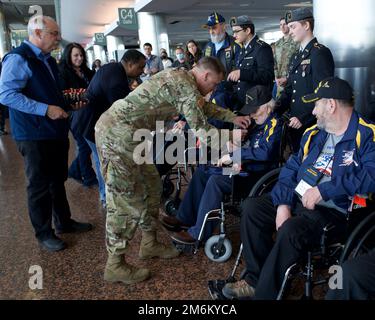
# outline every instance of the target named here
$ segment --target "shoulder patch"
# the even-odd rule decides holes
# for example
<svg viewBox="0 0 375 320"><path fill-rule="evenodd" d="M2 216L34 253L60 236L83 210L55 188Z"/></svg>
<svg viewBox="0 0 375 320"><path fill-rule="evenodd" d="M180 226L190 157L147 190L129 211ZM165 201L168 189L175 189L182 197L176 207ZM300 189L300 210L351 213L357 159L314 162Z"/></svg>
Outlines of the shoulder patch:
<svg viewBox="0 0 375 320"><path fill-rule="evenodd" d="M324 45L323 45L319 43L315 43L314 46L315 48L320 49L324 48Z"/></svg>
<svg viewBox="0 0 375 320"><path fill-rule="evenodd" d="M264 41L263 41L259 39L256 41L259 45L263 46L265 44Z"/></svg>

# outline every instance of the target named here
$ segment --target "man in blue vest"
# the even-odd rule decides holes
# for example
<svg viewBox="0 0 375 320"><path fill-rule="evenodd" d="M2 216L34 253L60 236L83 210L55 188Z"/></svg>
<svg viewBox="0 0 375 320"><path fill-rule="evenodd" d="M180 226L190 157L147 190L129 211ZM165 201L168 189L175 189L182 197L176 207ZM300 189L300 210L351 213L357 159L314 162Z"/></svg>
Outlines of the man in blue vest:
<svg viewBox="0 0 375 320"><path fill-rule="evenodd" d="M64 184L67 178L69 141L68 136L69 125L67 112L69 108L65 103L58 81L58 72L56 60L49 54L57 48L61 40L59 26L52 18L45 16L33 16L28 23L29 40L24 42L17 48L4 57L3 66L0 82L0 103L9 107L12 133L20 152L24 158L27 181L28 206L31 222L35 230L36 237L43 247L50 251L59 251L66 247L65 243L55 235L52 225L53 220L57 233L85 232L92 229L92 224L76 222L72 219Z"/></svg>
<svg viewBox="0 0 375 320"><path fill-rule="evenodd" d="M333 239L345 231L348 215L356 208L366 205L366 195L375 192L375 125L362 118L354 109L354 97L353 90L347 82L338 78L327 78L321 82L313 94L303 97L303 101L308 105L315 102L315 107L312 113L317 118L317 125L306 130L302 138L299 152L292 156L281 171L278 182L271 193L257 198L247 199L244 203L241 220L241 238L244 249L243 253L246 264L246 274L243 280L234 284L227 284L222 291L227 298L252 298L264 300L276 299L284 278L285 273L290 266L306 255L308 250L319 246L324 226L331 224L336 227L331 231ZM275 229L277 232L276 241L272 240Z"/></svg>

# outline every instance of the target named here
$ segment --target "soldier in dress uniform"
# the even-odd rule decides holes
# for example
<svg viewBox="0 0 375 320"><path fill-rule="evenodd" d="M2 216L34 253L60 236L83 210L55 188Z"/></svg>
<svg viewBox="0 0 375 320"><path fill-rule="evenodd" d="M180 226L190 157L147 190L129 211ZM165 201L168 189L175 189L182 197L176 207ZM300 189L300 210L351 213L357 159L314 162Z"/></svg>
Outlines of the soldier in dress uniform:
<svg viewBox="0 0 375 320"><path fill-rule="evenodd" d="M299 148L299 143L304 132L316 122L315 117L311 114L314 107L314 103L304 104L302 100L303 96L314 90L322 80L333 76L335 67L333 57L331 51L326 47L318 42L313 33L314 27L314 19L312 11L308 8L301 8L286 13L286 21L290 30L290 34L294 41L300 44L300 48L290 62L288 79L287 84L277 103L277 112L282 113L288 110L290 111L290 133L293 152L297 152Z"/></svg>
<svg viewBox="0 0 375 320"><path fill-rule="evenodd" d="M236 42L240 43L242 47L236 59L236 69L228 75L228 81L231 81L235 83L235 90L237 95L238 105L239 110L245 105L246 99L246 93L249 89L258 85L269 87L270 91L272 90L274 78L274 61L272 49L268 44L258 38L258 37L255 33L255 27L249 16L244 15L236 18L232 18L231 25Z"/></svg>

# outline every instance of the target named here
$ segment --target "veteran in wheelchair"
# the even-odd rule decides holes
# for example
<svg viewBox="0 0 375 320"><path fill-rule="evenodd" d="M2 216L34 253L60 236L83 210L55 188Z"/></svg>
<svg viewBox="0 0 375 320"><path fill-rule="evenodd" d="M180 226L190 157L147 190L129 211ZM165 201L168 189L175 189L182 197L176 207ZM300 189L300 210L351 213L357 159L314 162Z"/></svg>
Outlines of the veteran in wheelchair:
<svg viewBox="0 0 375 320"><path fill-rule="evenodd" d="M199 166L193 176L176 216L165 216L161 219L162 223L168 230L172 231L171 237L175 242L188 245L193 244L198 240L206 241L212 234L217 224L215 220L207 221L206 217L207 213L219 210L225 194L230 194L232 190L232 182L233 178L228 175L223 175L222 165L230 165L232 162L233 152L220 159L217 166ZM241 160L244 164L242 168L247 177L246 183L253 184L266 172L276 166L274 159L278 159L282 128L282 121L278 119L272 111L272 96L270 90L264 86L255 86L247 92L247 103L240 112L241 114L248 115L254 120L255 126L250 130L244 143L240 149L241 153Z"/></svg>
<svg viewBox="0 0 375 320"><path fill-rule="evenodd" d="M228 299L250 299L271 300L280 298L290 271L296 264L307 256L306 281L306 292L311 296L311 257L316 247L321 248L319 254L323 257L328 247L326 242L327 234L333 239L341 239L348 231L348 223L361 217L359 225L351 235L340 258L341 262L348 259L353 246L358 244L356 255L374 232L374 213L356 217L358 208L369 206L369 195L375 191L375 126L354 111L354 97L353 90L347 82L338 78L328 78L320 83L315 93L303 98L305 102L315 102L313 114L317 119L317 125L307 130L302 138L300 152L292 156L281 171L278 181L270 194L266 194L256 198L249 198L244 202L241 220L241 237L243 248L243 258L247 267L239 281L226 283L221 293ZM374 265L364 261L369 267ZM275 229L277 233L274 241Z"/></svg>

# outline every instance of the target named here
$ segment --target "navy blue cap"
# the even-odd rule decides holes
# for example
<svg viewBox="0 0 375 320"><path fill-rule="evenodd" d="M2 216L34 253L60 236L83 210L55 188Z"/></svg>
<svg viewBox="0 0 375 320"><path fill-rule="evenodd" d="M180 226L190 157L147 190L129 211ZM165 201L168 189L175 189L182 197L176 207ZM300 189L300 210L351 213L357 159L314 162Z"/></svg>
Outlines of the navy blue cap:
<svg viewBox="0 0 375 320"><path fill-rule="evenodd" d="M354 101L354 93L352 88L348 82L337 77L330 77L320 82L318 88L312 94L302 97L302 101L305 103L311 103L319 100L324 98L327 99L343 100L350 101Z"/></svg>
<svg viewBox="0 0 375 320"><path fill-rule="evenodd" d="M224 17L216 12L213 12L208 18L207 23L202 26L206 28L208 27L212 27L216 25L217 24L224 23L225 21Z"/></svg>
<svg viewBox="0 0 375 320"><path fill-rule="evenodd" d="M251 88L246 92L246 103L245 105L240 111L241 114L246 115L256 113L261 106L271 101L272 99L272 95L271 91L268 87L259 85L256 86Z"/></svg>

